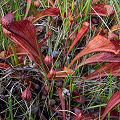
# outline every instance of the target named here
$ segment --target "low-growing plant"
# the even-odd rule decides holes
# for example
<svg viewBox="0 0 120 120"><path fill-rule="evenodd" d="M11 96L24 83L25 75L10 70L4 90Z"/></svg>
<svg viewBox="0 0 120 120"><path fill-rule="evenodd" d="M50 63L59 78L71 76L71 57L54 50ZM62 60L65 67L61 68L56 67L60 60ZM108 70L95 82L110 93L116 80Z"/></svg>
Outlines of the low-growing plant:
<svg viewBox="0 0 120 120"><path fill-rule="evenodd" d="M30 68L36 70L38 74L38 78L41 78L42 85L37 85L36 81L31 80L29 76L23 79L21 83L25 85L30 85L22 93L21 97L30 103L36 100L29 89L35 90L42 91L42 97L47 96L46 101L48 105L44 110L40 112L41 119L50 119L54 118L55 114L62 116L63 120L67 118L77 120L87 119L86 120L98 118L102 120L106 117L107 113L109 118L113 118L112 112L108 114L116 105L120 103L120 94L118 86L116 90L112 89L111 84L107 83L103 84L113 78L113 81L119 81L120 73L120 42L119 35L114 32L120 29L120 25L115 25L110 29L106 23L105 18L114 16L115 12L114 8L112 6L104 4L96 4L92 3L92 0L87 0L84 7L82 8L81 13L77 14L78 10L74 8L73 11L73 5L75 1L72 1L72 10L64 9L57 8L57 2L59 5L59 1L55 1L49 0L52 7L47 8L38 13L34 16L31 16L26 19L30 10L31 4L31 0L27 0L27 8L25 13L24 20L14 21L14 13L9 13L2 17L1 20L2 29L4 34L9 40L9 45L8 49L1 52L0 57L6 63L0 62L0 68L4 70L12 70L11 77L18 77L18 73L16 73L16 69L27 69L34 60L35 66ZM102 93L95 97L97 95L97 91L101 91L103 88L107 96L106 84L109 88L109 98L104 106L107 105L104 109L104 112L97 111L102 115L100 117L95 113L90 114L89 112L84 114L89 107L80 110L79 106L83 104L87 104L85 100L86 96L88 98L94 93L93 97L89 103L90 105L93 100L95 102L93 98L97 99L101 99L101 101L105 98ZM48 22L52 22L54 29L61 29L61 33L58 33L58 38L63 43L57 43L56 40L57 33L51 29L49 23L46 36L43 40L39 42L36 32L38 32L35 26L35 22L39 23L42 19L49 16L52 16L48 20ZM82 84L86 81L90 82L95 81L98 87L95 91L87 91L81 96L77 93L81 90ZM47 54L43 53L43 49L48 40L52 46L52 50L48 47ZM95 71L90 73L89 70L82 72L87 65ZM9 57L14 57L12 64L8 64L10 60ZM59 46L58 44L62 45L59 51L54 50ZM73 53L82 46L82 50L78 50L76 54ZM101 29L104 24L107 29ZM39 9L40 3L39 2L39 6L34 6ZM95 24L99 26L96 30ZM56 94L60 97L59 98L55 96L53 95ZM53 101L54 98L57 103L55 104ZM73 101L75 101L76 105L72 104ZM25 73L19 71L21 75ZM60 100L61 108L58 104ZM90 89L84 86L84 89ZM45 110L47 111L47 115L45 115ZM82 45L85 43L86 41L86 45ZM116 114L115 117L119 117ZM54 92L56 89L57 93ZM3 77L1 80L5 78ZM74 26L76 29L75 31ZM59 24L59 26L56 25ZM74 106L74 108L71 107Z"/></svg>

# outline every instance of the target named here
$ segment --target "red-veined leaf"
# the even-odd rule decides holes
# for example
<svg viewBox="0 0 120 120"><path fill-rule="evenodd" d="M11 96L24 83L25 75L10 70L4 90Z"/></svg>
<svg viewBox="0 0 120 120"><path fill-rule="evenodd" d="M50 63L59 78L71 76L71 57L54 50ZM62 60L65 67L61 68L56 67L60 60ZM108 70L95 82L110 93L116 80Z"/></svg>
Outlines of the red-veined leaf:
<svg viewBox="0 0 120 120"><path fill-rule="evenodd" d="M88 22L84 22L83 25L83 27L81 28L77 34L77 35L69 49L67 55L68 56L72 49L80 39L81 37L82 39L82 37L87 31L89 27L89 23Z"/></svg>
<svg viewBox="0 0 120 120"><path fill-rule="evenodd" d="M115 13L114 8L110 5L106 5L103 7L105 7L107 11L107 15L113 15Z"/></svg>
<svg viewBox="0 0 120 120"><path fill-rule="evenodd" d="M12 18L14 17L10 17L14 14L10 15L12 14L8 14L1 19L1 23L4 28L5 29L8 31L3 30L6 32L4 32L7 37L12 41L16 43L22 47L23 49L27 51L30 56L31 54L31 57L34 61L39 63L41 66L42 68L42 64L41 61L42 60L45 70L47 70L46 66L43 61L43 56L40 48L39 45L36 35L36 31L34 27L30 21L28 20L24 20L12 22L11 18L14 19ZM40 53L41 58L40 60L39 54ZM6 20L9 19L11 20ZM39 48L39 53L38 51Z"/></svg>
<svg viewBox="0 0 120 120"><path fill-rule="evenodd" d="M57 93L58 93L60 99L63 112L63 120L65 120L65 110L64 112L65 108L65 101L62 95L62 90L61 89L57 89Z"/></svg>
<svg viewBox="0 0 120 120"><path fill-rule="evenodd" d="M105 16L112 15L114 14L114 10L112 6L103 4L96 4L92 6L91 7L91 11L88 13L91 15L97 15L97 14L101 16Z"/></svg>
<svg viewBox="0 0 120 120"><path fill-rule="evenodd" d="M12 48L11 47L6 51L2 51L0 54L0 58L3 59L8 59L11 55L14 56L14 54ZM19 55L27 55L28 54L21 46L17 45L14 46L14 47L16 51L16 54Z"/></svg>
<svg viewBox="0 0 120 120"><path fill-rule="evenodd" d="M46 17L47 16L56 16L60 15L60 10L56 8L48 8L44 10L39 13L32 21L33 24L35 22L42 18Z"/></svg>
<svg viewBox="0 0 120 120"><path fill-rule="evenodd" d="M14 46L17 56L18 55L19 56L18 59L21 64L23 64L22 56L25 55L27 55L30 61L32 60L31 56L29 55L27 51L22 48L21 46L17 45ZM12 48L11 47L6 51L2 51L0 54L0 58L3 59L7 59L12 56L14 56L14 54Z"/></svg>
<svg viewBox="0 0 120 120"><path fill-rule="evenodd" d="M120 57L119 57L112 53L104 52L103 53L99 53L92 56L87 59L81 63L76 67L76 69L86 64L94 63L98 63L98 64L102 62L120 62Z"/></svg>
<svg viewBox="0 0 120 120"><path fill-rule="evenodd" d="M111 41L100 35L99 35L95 37L89 41L89 42L79 54L78 52L78 54L71 62L68 66L68 69L72 66L74 62L77 62L75 61L87 54L89 54L95 52L112 52L116 54L116 55L120 54L120 44L119 46L120 40L115 41Z"/></svg>
<svg viewBox="0 0 120 120"><path fill-rule="evenodd" d="M98 116L93 113L91 114L82 115L84 114L77 108L75 108L79 110L76 111L80 111L76 116L74 119L75 120L95 120L93 119L98 118Z"/></svg>
<svg viewBox="0 0 120 120"><path fill-rule="evenodd" d="M113 94L108 102L104 112L102 116L101 120L103 120L111 109L113 109L116 105L120 103L120 91L117 92Z"/></svg>
<svg viewBox="0 0 120 120"><path fill-rule="evenodd" d="M81 111L78 115L77 113L77 116L73 119L76 120L93 120L97 117L93 114L91 114L83 115Z"/></svg>
<svg viewBox="0 0 120 120"><path fill-rule="evenodd" d="M119 118L119 112L115 110L111 110L113 111L110 111L110 117L111 119L115 119L118 120ZM103 114L105 109L102 109L101 112L101 114ZM107 119L107 116L106 117Z"/></svg>
<svg viewBox="0 0 120 120"><path fill-rule="evenodd" d="M25 20L27 16L31 5L31 0L27 0L27 5L26 12L24 18Z"/></svg>
<svg viewBox="0 0 120 120"><path fill-rule="evenodd" d="M99 78L104 77L111 76L109 75L113 76L117 76L120 77L120 63L108 63L110 64L106 64L102 66L86 77L85 79L90 80Z"/></svg>
<svg viewBox="0 0 120 120"><path fill-rule="evenodd" d="M60 77L61 78L62 77L66 77L74 72L72 69L68 69L65 67L63 71L58 71L54 74L56 74L56 77Z"/></svg>

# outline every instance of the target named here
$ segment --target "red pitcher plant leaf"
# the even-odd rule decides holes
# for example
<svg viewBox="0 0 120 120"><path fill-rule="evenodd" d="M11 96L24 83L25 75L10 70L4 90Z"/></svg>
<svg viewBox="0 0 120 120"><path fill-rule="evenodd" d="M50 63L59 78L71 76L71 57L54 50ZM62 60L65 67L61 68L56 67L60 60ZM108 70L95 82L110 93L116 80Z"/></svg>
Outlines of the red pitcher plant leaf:
<svg viewBox="0 0 120 120"><path fill-rule="evenodd" d="M91 6L91 11L88 13L91 15L97 15L97 14L101 16L106 16L113 15L114 14L114 10L112 6L103 4L96 4Z"/></svg>
<svg viewBox="0 0 120 120"><path fill-rule="evenodd" d="M63 120L65 120L65 110L64 112L65 108L65 101L62 95L62 90L61 89L57 89L57 93L58 93L60 99L63 112Z"/></svg>
<svg viewBox="0 0 120 120"><path fill-rule="evenodd" d="M119 40L113 41L111 41L114 45L116 47L117 53L116 55L120 56L120 38Z"/></svg>
<svg viewBox="0 0 120 120"><path fill-rule="evenodd" d="M11 47L6 51L2 51L0 54L0 58L3 59L7 59L11 56L15 56L14 55L12 48ZM16 51L17 55L27 55L28 54L21 46L17 45L14 46L14 47Z"/></svg>
<svg viewBox="0 0 120 120"><path fill-rule="evenodd" d="M83 25L83 26L79 31L77 34L77 35L69 49L67 53L67 57L68 56L72 49L80 39L81 37L82 39L82 37L87 31L89 27L89 23L88 22L84 22Z"/></svg>
<svg viewBox="0 0 120 120"><path fill-rule="evenodd" d="M116 76L120 77L120 62L118 63L112 63L106 64L102 66L96 70L94 70L96 71L85 77L87 78L84 79L90 80L99 78L103 77L107 77L108 76L109 78L110 74L112 76Z"/></svg>
<svg viewBox="0 0 120 120"><path fill-rule="evenodd" d="M65 67L63 71L58 71L54 74L56 74L56 77L61 78L62 77L66 77L74 72L72 69L68 69Z"/></svg>
<svg viewBox="0 0 120 120"><path fill-rule="evenodd" d="M27 51L22 48L21 46L17 45L14 46L14 47L16 51L16 53L19 57L18 56L19 63L23 64L23 60L22 59L23 55L27 55L30 61L32 60L31 56L29 55ZM0 58L5 60L6 59L7 59L12 56L14 56L14 54L12 48L11 47L6 51L2 51L0 54Z"/></svg>
<svg viewBox="0 0 120 120"><path fill-rule="evenodd" d="M78 115L77 113L77 116L73 119L76 120L93 120L97 117L93 114L91 114L83 115L81 111Z"/></svg>
<svg viewBox="0 0 120 120"><path fill-rule="evenodd" d="M10 13L8 14L1 19L1 23L4 29L6 29L6 31L5 30L3 31L4 33L8 38L9 39L13 42L17 43L19 45L25 50L26 50L33 60L33 61L38 62L41 66L42 68L41 59L43 61L43 56L40 48L39 45L36 35L36 32L34 27L30 21L28 20L24 20L12 22L11 18L12 20L13 18L13 14ZM43 63L45 70L47 70L46 68L46 64L45 66L44 61ZM40 60L39 53L40 51L41 60ZM9 32L6 32L7 30ZM39 52L38 51L39 48Z"/></svg>
<svg viewBox="0 0 120 120"><path fill-rule="evenodd" d="M31 5L31 0L27 0L27 5L26 12L24 18L25 20L27 16Z"/></svg>
<svg viewBox="0 0 120 120"><path fill-rule="evenodd" d="M120 91L117 92L113 94L108 102L103 114L101 120L103 120L105 118L109 111L113 109L116 105L120 103Z"/></svg>
<svg viewBox="0 0 120 120"><path fill-rule="evenodd" d="M112 63L116 62L120 62L120 57L119 57L112 53L106 52L102 52L104 53L98 53L90 57L81 63L76 67L76 69L84 65L94 63L98 63L98 64L102 62L109 62L107 63L114 62Z"/></svg>
<svg viewBox="0 0 120 120"><path fill-rule="evenodd" d="M93 119L98 117L99 116L95 115L95 113L83 115L82 111L78 108L75 107L74 110L75 114L77 114L75 118L73 119L76 120L93 120Z"/></svg>
<svg viewBox="0 0 120 120"><path fill-rule="evenodd" d="M120 44L119 46L120 40L115 41L111 41L100 35L95 36L93 39L92 38L89 42L81 52L79 53L78 54L71 62L68 66L68 69L72 66L74 62L77 62L75 61L87 54L89 54L95 52L112 52L116 54L116 55L120 54L120 46L119 48Z"/></svg>
<svg viewBox="0 0 120 120"><path fill-rule="evenodd" d="M111 110L110 113L110 117L111 119L115 119L118 120L119 118L119 112L115 110ZM101 114L103 114L105 109L102 109L101 112ZM106 117L107 119L107 116Z"/></svg>
<svg viewBox="0 0 120 120"><path fill-rule="evenodd" d="M46 17L47 16L56 16L60 15L60 10L56 8L48 8L44 10L39 13L32 21L33 24L35 22L42 18Z"/></svg>
<svg viewBox="0 0 120 120"><path fill-rule="evenodd" d="M69 19L70 25L70 26L68 34L65 42L64 51L64 55L65 57L65 51L68 41L71 31L72 27L74 23L74 19L73 16ZM64 57L63 58L64 61Z"/></svg>

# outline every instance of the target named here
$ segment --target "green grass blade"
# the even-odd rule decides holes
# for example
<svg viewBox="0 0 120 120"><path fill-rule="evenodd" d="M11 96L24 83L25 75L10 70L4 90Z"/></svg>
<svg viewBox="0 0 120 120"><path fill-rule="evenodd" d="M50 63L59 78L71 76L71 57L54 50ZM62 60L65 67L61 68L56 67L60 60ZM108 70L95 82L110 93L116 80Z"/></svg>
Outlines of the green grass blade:
<svg viewBox="0 0 120 120"><path fill-rule="evenodd" d="M87 5L84 18L83 21L84 22L87 20L89 11L91 6L92 0L87 0Z"/></svg>
<svg viewBox="0 0 120 120"><path fill-rule="evenodd" d="M8 118L7 116L6 120L10 120L9 116Z"/></svg>
<svg viewBox="0 0 120 120"><path fill-rule="evenodd" d="M110 73L110 87L109 87L109 96L108 96L108 100L110 100L111 96L112 96L112 77ZM108 113L108 120L110 120L110 112ZM110 72L111 73L111 72Z"/></svg>
<svg viewBox="0 0 120 120"><path fill-rule="evenodd" d="M10 112L11 120L13 120L13 116L12 109L12 98L10 96L8 99Z"/></svg>
<svg viewBox="0 0 120 120"><path fill-rule="evenodd" d="M11 44L12 49L14 54L14 60L16 65L18 66L19 64L18 57L15 49L14 44Z"/></svg>

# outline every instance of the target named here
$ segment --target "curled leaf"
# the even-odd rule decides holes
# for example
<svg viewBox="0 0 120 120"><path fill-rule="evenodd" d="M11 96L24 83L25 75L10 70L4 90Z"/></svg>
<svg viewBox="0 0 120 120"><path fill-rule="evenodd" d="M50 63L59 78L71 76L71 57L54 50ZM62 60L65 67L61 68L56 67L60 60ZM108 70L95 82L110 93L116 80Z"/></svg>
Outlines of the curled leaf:
<svg viewBox="0 0 120 120"><path fill-rule="evenodd" d="M3 59L7 59L11 56L15 56L14 55L12 48L11 47L6 51L2 51L0 54L0 58ZM28 54L21 46L17 45L14 46L14 47L16 51L16 54L19 55L27 55Z"/></svg>
<svg viewBox="0 0 120 120"><path fill-rule="evenodd" d="M103 120L111 109L113 109L116 105L120 103L120 91L117 92L113 94L108 102L103 114L101 120Z"/></svg>
<svg viewBox="0 0 120 120"><path fill-rule="evenodd" d="M115 110L111 110L110 113L110 117L111 119L115 119L118 120L119 118L119 112ZM102 109L101 112L101 114L103 114L105 109ZM107 119L107 116L106 117Z"/></svg>
<svg viewBox="0 0 120 120"><path fill-rule="evenodd" d="M120 40L115 41L111 41L100 35L97 35L97 36L90 40L89 42L79 54L78 52L78 54L71 62L68 66L68 69L72 66L75 61L76 63L76 59L77 60L85 55L95 52L112 52L116 54L117 55L119 55L120 53L120 44L119 46Z"/></svg>
<svg viewBox="0 0 120 120"><path fill-rule="evenodd" d="M106 52L102 52L104 53L99 53L92 56L87 59L77 66L76 69L86 64L96 63L107 62L114 62L112 63L116 62L120 62L120 57L119 57L112 53Z"/></svg>
<svg viewBox="0 0 120 120"><path fill-rule="evenodd" d="M9 21L7 19L10 15L10 18L12 18L14 17L11 17L11 14L8 14L1 19L1 23L4 28L5 29L9 32L6 32L5 34L8 38L9 39L13 42L17 43L19 45L25 50L26 50L29 55L30 55L33 60L33 61L38 62L41 66L42 67L43 67L41 61L42 60L43 61L43 56L40 48L39 45L36 35L36 31L34 27L30 21L28 20L24 20L12 22L12 20L9 20ZM47 70L46 65L45 66L44 61L43 63L45 70ZM39 54L40 52L40 56L39 58ZM4 21L8 21L7 22L4 22ZM8 23L8 22L10 21L10 23ZM40 58L41 56L41 59Z"/></svg>
<svg viewBox="0 0 120 120"><path fill-rule="evenodd" d="M32 21L33 24L35 22L42 18L46 17L47 16L56 16L60 15L60 10L56 8L48 8L44 10L37 15Z"/></svg>
<svg viewBox="0 0 120 120"><path fill-rule="evenodd" d="M102 66L96 70L94 70L96 71L92 73L85 78L85 79L90 80L99 78L104 77L105 77L109 76L107 77L112 76L116 76L120 77L120 63L108 63L110 64L106 64Z"/></svg>
<svg viewBox="0 0 120 120"><path fill-rule="evenodd" d="M114 10L112 6L103 4L96 4L92 6L91 7L91 11L88 13L91 15L97 15L97 14L101 16L106 16L113 15L114 14Z"/></svg>
<svg viewBox="0 0 120 120"><path fill-rule="evenodd" d="M83 25L83 27L81 28L77 34L77 35L69 49L67 55L68 56L72 49L80 39L81 37L82 39L82 37L87 31L89 27L89 23L88 22L84 22Z"/></svg>
<svg viewBox="0 0 120 120"><path fill-rule="evenodd" d="M76 120L94 120L95 116L92 114L83 115L81 111L78 115L77 113L77 116L73 119Z"/></svg>
<svg viewBox="0 0 120 120"><path fill-rule="evenodd" d="M72 69L68 69L65 67L63 71L57 71L56 73L56 77L61 77L59 78L63 77L66 77L74 72Z"/></svg>

